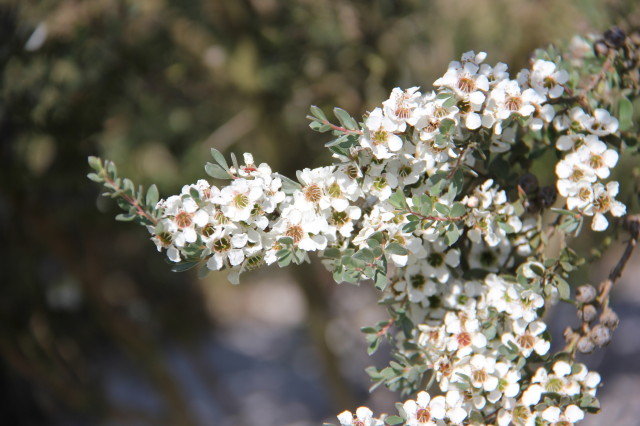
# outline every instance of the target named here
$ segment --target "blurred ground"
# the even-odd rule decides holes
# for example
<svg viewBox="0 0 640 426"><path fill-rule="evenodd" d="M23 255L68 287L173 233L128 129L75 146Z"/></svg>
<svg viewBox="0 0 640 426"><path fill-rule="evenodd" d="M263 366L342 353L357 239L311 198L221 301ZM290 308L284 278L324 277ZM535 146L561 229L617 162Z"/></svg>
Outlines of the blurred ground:
<svg viewBox="0 0 640 426"><path fill-rule="evenodd" d="M0 409L5 423L19 425L211 425L311 425L364 403L390 412L397 397L381 389L369 396L364 366L384 363L384 346L374 360L368 358L359 328L385 318L370 287L335 286L318 265L284 271L272 268L244 276L241 286L231 286L220 273L199 281L192 273L173 274L151 244L144 229L112 221L118 209L87 178L86 156L99 155L117 161L122 174L144 184L157 183L165 196L179 190L182 185L204 177L203 162L211 147L240 154L246 150L284 174L327 163L322 136L310 132L305 119L310 103L327 109L338 105L356 116L380 103L394 86L427 86L461 53L472 49L489 51L488 62L507 61L512 71L524 66L532 49L582 33L638 22L638 3L632 0L511 1L261 0L208 1L131 0L0 0L0 229L2 277L0 287ZM639 298L630 267L621 290L616 295L623 325L600 367L605 372L615 366L611 380L604 376L603 403L623 425L633 417L638 336L633 325Z"/></svg>

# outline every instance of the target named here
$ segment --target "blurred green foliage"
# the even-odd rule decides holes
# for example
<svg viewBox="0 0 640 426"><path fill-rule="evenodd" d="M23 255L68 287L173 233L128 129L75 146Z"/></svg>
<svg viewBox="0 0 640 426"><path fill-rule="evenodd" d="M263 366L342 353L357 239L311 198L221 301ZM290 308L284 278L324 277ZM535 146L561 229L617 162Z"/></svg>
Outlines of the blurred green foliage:
<svg viewBox="0 0 640 426"><path fill-rule="evenodd" d="M28 425L70 415L83 419L116 419L125 414L109 404L97 382L103 379L94 359L104 348L124 352L146 375L155 390L164 396L171 424L194 424L183 397L159 354L161 341L191 342L215 326L216 317L207 310L202 288L191 275L172 275L138 227L117 225L110 219L118 208L97 195L97 187L85 179L87 155L99 155L119 163L121 174L140 182L159 184L161 195L177 191L182 184L204 177L203 164L210 148L254 153L256 159L289 176L300 168L320 165L329 160L320 136L309 131L305 117L311 103L327 108L337 105L358 116L384 99L394 86L428 85L446 69L447 63L469 49L489 51L489 62L505 61L518 70L534 48L587 31L601 31L613 23L639 22L637 1L468 0L452 1L327 0L5 0L0 3L0 231L3 271L0 288L0 387L2 412ZM306 290L311 304L327 303ZM221 278L215 275L205 286Z"/></svg>

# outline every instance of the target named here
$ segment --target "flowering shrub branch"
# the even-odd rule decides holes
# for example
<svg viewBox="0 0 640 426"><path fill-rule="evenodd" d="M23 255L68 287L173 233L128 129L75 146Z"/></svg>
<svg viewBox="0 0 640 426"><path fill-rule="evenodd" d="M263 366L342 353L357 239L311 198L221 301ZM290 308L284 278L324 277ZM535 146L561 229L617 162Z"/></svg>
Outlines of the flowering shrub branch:
<svg viewBox="0 0 640 426"><path fill-rule="evenodd" d="M568 244L588 220L592 231L604 231L628 210L617 198L620 184L609 177L621 154L638 138L633 123L633 100L638 96L638 41L614 28L598 39L575 38L563 54L553 48L537 51L529 69L523 69L512 79L505 64L487 65L484 53L467 52L433 83L437 90L423 93L417 88L393 89L389 98L358 121L338 107L333 111L339 124L333 124L319 107L311 107L311 129L335 136L327 145L335 160L333 165L297 172L297 182L273 172L267 164L256 164L251 154L244 154L243 166L232 155L232 166L215 148L205 170L213 179L230 181L220 187L204 180L183 187L180 194L160 200L154 185L144 194L129 181L118 179L114 164L91 157L91 179L101 183L127 212L119 219L136 220L147 227L158 250L165 251L175 271L198 267L201 272L228 269L230 282L238 283L241 272L275 262L282 267L307 261L310 252L317 252L338 283L372 280L391 318L364 330L371 355L384 337L392 343L393 359L385 369L368 368L374 388L382 384L405 395L416 395L398 406L398 414L376 417L366 406L337 415L341 425L572 424L599 408L595 395L601 377L574 360L576 352L589 352L608 343L618 320L609 305L608 295L638 239L638 217L629 217L631 239L620 263L598 291L587 285L578 288L575 300L582 326L564 332L568 347L556 354L550 354L550 336L542 319L546 310L558 300L571 301L570 274L586 263ZM533 172L555 160L554 176ZM554 234L562 240L558 250L549 243Z"/></svg>

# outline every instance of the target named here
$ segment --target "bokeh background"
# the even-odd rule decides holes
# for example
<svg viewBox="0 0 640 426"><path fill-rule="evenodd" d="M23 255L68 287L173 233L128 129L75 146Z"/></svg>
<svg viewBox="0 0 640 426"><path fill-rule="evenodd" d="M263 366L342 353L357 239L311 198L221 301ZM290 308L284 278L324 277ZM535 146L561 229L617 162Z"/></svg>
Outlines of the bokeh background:
<svg viewBox="0 0 640 426"><path fill-rule="evenodd" d="M429 0L0 0L0 398L1 423L15 425L314 425L363 403L388 412L399 397L381 389L369 395L365 366L385 363L385 347L371 360L358 328L386 318L370 286L336 286L318 263L284 270L272 267L244 275L240 286L228 285L222 272L199 281L193 273L172 274L142 227L114 222L117 207L86 178L88 154L116 160L121 174L144 184L156 183L165 196L200 178L211 146L225 152L252 152L256 159L291 177L297 169L328 164L323 137L308 130L306 116L309 105L344 108L357 116L381 103L394 86L430 88L431 82L446 70L447 63L469 49L488 51L489 62L506 61L514 71L526 65L531 50L581 34L604 31L615 23L626 29L640 22L636 0ZM640 360L638 260L636 256L615 294L622 318L621 330L611 346L586 361L607 374L601 394L608 422L620 425L640 425L639 405L627 403L640 395ZM605 276L607 260L593 270L593 277ZM555 313L567 323L573 314L570 310Z"/></svg>

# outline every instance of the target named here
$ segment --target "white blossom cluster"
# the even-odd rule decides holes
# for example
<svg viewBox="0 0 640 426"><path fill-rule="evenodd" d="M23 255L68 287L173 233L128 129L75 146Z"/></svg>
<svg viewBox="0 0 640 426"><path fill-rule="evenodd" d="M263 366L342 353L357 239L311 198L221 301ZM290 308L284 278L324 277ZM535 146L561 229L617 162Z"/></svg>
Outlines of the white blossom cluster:
<svg viewBox="0 0 640 426"><path fill-rule="evenodd" d="M231 184L220 188L201 180L157 204L162 213L157 225L148 227L159 250L165 249L171 262L200 262L211 270L229 269L234 283L242 271L278 261L284 248L299 254L366 250L377 234L383 249L395 244L403 248L386 254L389 266L384 296L405 310L416 328L410 338L433 373L441 395L430 396L425 390L403 404L403 419L406 425L447 425L473 421L479 424L509 425L574 424L584 417L579 398L594 395L600 377L583 366L558 360L549 369L543 364L532 376L522 366L547 361L550 343L539 315L556 293L542 293L551 283L529 242L529 236L540 230L540 222L491 178L483 178L474 169L484 154L474 156L486 140L485 151L497 156L509 151L516 141L517 129L538 132L552 126L559 135L555 148L568 153L556 165L558 193L566 199L567 208L581 215L594 216L592 228L599 231L607 228L606 212L618 217L625 213L624 205L615 200L618 182L601 183L618 161L618 153L599 138L617 132L618 121L606 111L598 108L591 114L578 107L564 111L554 102L564 95L569 75L552 61L539 60L512 80L505 64L484 65L485 54L469 52L450 64L446 73L434 83L438 90L422 94L417 87L392 90L390 97L354 128L331 127L354 141L345 151L334 151L335 165L298 172L298 187L285 190L282 179L265 164L256 166L251 155L245 154L245 166L230 169ZM337 417L343 426L384 425L384 418L374 418L370 409L361 406L354 415L346 410ZM465 278L461 265L467 270L483 271L483 279ZM523 280L500 275L507 268L517 269ZM330 269L341 267L334 257L325 262ZM374 278L364 268L360 278ZM467 237L463 243L455 244L461 234Z"/></svg>
<svg viewBox="0 0 640 426"><path fill-rule="evenodd" d="M585 113L581 107L575 107L563 115L556 117L554 124L557 130L567 130L568 133L559 137L556 143L556 149L568 152L556 167L556 173L559 179L557 183L558 192L567 199L566 203L568 210L576 210L585 216L593 216L592 229L596 231L603 231L609 226L604 214L610 212L613 216L620 217L626 213L626 206L615 199L619 186L618 182L612 181L605 184L601 181L609 177L611 168L615 166L618 160L618 155L617 151L607 146L599 137L604 137L615 132L618 128L618 120L603 109L596 109L592 115Z"/></svg>

